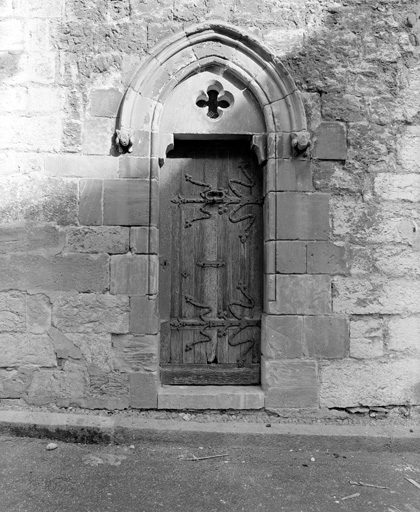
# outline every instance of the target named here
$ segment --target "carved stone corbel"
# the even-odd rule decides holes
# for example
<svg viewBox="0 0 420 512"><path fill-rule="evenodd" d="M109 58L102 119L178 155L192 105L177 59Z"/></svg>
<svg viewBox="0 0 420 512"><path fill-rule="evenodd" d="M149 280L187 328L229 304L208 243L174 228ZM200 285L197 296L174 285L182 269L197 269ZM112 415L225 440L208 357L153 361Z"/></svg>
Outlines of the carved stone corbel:
<svg viewBox="0 0 420 512"><path fill-rule="evenodd" d="M293 151L297 155L301 154L305 154L307 150L311 145L310 134L308 131L303 131L301 132L293 132L291 142Z"/></svg>
<svg viewBox="0 0 420 512"><path fill-rule="evenodd" d="M167 153L174 149L174 135L171 133L160 133L159 138L159 149L158 160L161 168L164 164Z"/></svg>
<svg viewBox="0 0 420 512"><path fill-rule="evenodd" d="M256 134L252 136L251 148L255 153L257 157L259 165L265 165L267 158L267 134Z"/></svg>
<svg viewBox="0 0 420 512"><path fill-rule="evenodd" d="M126 128L116 129L116 143L119 149L120 153L126 152L131 153L133 149L133 130L131 130Z"/></svg>

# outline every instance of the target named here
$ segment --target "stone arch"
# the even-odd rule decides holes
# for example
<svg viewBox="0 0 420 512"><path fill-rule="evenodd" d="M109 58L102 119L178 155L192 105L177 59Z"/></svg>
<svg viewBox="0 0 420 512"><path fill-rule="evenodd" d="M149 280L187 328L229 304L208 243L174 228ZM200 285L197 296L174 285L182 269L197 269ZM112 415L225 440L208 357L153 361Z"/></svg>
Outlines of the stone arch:
<svg viewBox="0 0 420 512"><path fill-rule="evenodd" d="M299 93L290 75L279 59L253 37L243 32L236 27L220 21L212 21L190 27L175 35L164 40L153 49L150 56L134 76L123 99L117 124L120 142L136 155L146 157L163 157L168 143L167 137L159 137L161 116L165 102L172 92L182 83L189 78L208 69L216 69L217 73L234 77L248 89L256 99L264 117L267 140L268 158L275 158L279 156L274 147L284 147L290 155L291 134L304 134L306 130L306 117Z"/></svg>

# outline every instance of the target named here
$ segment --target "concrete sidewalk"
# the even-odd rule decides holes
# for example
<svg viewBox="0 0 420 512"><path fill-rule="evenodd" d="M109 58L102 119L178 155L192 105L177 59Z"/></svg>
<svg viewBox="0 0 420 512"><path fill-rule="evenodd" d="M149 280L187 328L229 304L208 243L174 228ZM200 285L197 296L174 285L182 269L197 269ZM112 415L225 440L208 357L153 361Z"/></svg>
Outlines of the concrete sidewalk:
<svg viewBox="0 0 420 512"><path fill-rule="evenodd" d="M409 450L413 452L420 452L420 427L398 426L386 423L373 426L359 425L343 425L316 423L312 424L280 423L211 422L164 420L136 417L129 417L116 413L111 416L69 413L38 412L19 410L0 410L0 434L55 439L66 441L89 443L104 443L129 444L138 440L170 440L175 442L191 435L203 439L210 434L237 438L283 437L318 438L328 438L330 443L345 439L348 446L351 442L352 449Z"/></svg>

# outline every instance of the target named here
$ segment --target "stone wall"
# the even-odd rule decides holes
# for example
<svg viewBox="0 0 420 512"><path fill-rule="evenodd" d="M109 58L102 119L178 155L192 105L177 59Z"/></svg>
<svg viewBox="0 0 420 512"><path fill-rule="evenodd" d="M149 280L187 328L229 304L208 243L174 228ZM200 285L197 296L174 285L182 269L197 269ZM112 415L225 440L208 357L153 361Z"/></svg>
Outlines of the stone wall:
<svg viewBox="0 0 420 512"><path fill-rule="evenodd" d="M2 0L0 14L0 115L0 397L35 404L77 405L88 408L157 408L159 326L156 306L157 240L156 220L150 216L150 167L147 160L119 154L114 133L119 106L132 77L157 42L191 24L219 17L253 34L279 56L301 91L313 140L311 170L304 164L293 173L306 184L292 195L284 185L277 206L278 217L286 218L266 252L276 289L264 327L266 372L271 384L267 387L266 407L274 411L284 408L339 408L420 404L420 60L420 10L415 1L241 0L196 2L181 0ZM304 297L292 296L303 281L307 292ZM313 192L308 194L307 174L312 171Z"/></svg>

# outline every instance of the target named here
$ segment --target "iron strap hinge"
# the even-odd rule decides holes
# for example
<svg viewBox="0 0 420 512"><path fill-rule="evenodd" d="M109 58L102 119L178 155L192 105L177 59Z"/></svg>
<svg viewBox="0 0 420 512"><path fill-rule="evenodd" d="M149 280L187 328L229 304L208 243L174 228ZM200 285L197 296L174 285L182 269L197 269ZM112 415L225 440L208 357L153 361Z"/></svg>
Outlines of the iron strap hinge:
<svg viewBox="0 0 420 512"><path fill-rule="evenodd" d="M211 261L207 260L204 260L197 262L197 265L204 268L204 267L208 267L219 268L225 266L225 262L220 260Z"/></svg>

